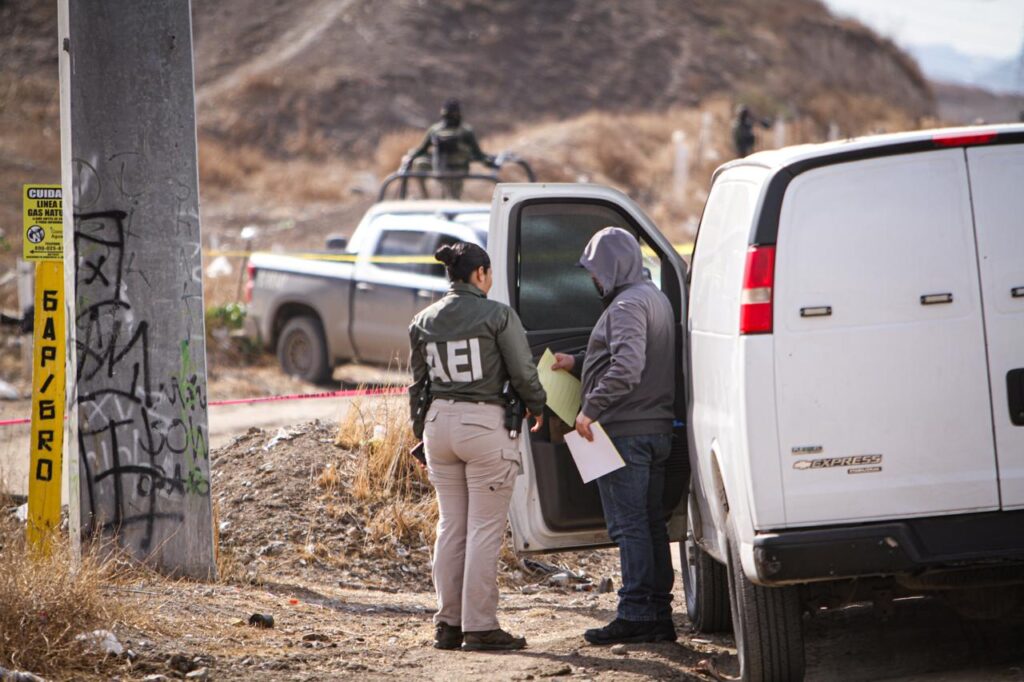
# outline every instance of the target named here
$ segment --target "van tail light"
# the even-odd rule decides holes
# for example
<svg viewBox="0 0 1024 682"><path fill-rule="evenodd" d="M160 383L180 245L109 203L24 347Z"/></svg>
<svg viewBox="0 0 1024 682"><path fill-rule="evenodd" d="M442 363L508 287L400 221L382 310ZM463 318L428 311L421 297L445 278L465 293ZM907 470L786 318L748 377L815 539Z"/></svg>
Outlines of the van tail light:
<svg viewBox="0 0 1024 682"><path fill-rule="evenodd" d="M256 268L253 263L249 262L246 266L246 270L247 276L244 293L244 299L246 303L252 303L253 291L255 286Z"/></svg>
<svg viewBox="0 0 1024 682"><path fill-rule="evenodd" d="M771 333L773 324L773 304L772 300L774 279L775 245L768 246L752 246L748 249L743 279L743 285L740 300L739 334L754 334Z"/></svg>

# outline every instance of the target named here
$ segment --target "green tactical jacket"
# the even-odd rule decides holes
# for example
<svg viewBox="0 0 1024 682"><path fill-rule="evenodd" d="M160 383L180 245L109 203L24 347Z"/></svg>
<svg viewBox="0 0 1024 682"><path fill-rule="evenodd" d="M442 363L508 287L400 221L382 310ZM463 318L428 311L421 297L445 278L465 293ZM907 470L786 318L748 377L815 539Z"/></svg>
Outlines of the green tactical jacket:
<svg viewBox="0 0 1024 682"><path fill-rule="evenodd" d="M411 160L425 155L436 146L444 147L439 151L444 168L435 170L468 170L471 161L489 163L494 160L482 151L472 128L465 123L450 129L443 121L434 124L430 127L421 143L410 154Z"/></svg>
<svg viewBox="0 0 1024 682"><path fill-rule="evenodd" d="M503 404L500 391L508 379L531 413L541 415L546 398L518 315L507 305L487 299L483 292L471 284L455 282L443 298L422 311L414 318L410 327L411 361L414 382L409 391L411 414L415 415L419 397L428 376L431 396L436 399Z"/></svg>

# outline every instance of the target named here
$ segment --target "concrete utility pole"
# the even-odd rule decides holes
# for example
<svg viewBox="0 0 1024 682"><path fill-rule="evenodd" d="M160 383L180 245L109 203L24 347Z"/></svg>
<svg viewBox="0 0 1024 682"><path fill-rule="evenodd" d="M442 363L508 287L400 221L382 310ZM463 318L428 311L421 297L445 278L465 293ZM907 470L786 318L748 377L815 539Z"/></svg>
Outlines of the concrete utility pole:
<svg viewBox="0 0 1024 682"><path fill-rule="evenodd" d="M167 573L201 578L215 575L210 489L206 375L190 0L59 0L62 132L62 181L65 188L65 242L69 340L69 488L72 530L80 523L81 537L112 541Z"/></svg>

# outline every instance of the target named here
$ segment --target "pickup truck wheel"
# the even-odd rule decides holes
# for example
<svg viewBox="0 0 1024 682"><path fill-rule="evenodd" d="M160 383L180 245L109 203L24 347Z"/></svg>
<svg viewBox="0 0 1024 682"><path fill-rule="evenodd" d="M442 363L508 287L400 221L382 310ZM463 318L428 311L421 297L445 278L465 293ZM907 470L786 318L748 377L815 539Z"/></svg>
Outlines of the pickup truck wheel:
<svg viewBox="0 0 1024 682"><path fill-rule="evenodd" d="M326 344L320 321L313 316L297 316L287 321L279 337L277 345L277 355L283 371L290 376L294 376L315 384L327 383L331 379L333 368L327 358Z"/></svg>
<svg viewBox="0 0 1024 682"><path fill-rule="evenodd" d="M696 498L691 485L688 501L687 526L686 540L679 544L680 561L687 614L696 631L702 633L728 632L732 626L727 568L713 558L697 544L694 531L694 521L698 519Z"/></svg>
<svg viewBox="0 0 1024 682"><path fill-rule="evenodd" d="M803 680L805 669L804 649L799 594L796 587L766 587L754 584L746 577L741 566L734 532L730 533L728 570L730 599L733 627L740 666L740 677L745 682L782 682Z"/></svg>

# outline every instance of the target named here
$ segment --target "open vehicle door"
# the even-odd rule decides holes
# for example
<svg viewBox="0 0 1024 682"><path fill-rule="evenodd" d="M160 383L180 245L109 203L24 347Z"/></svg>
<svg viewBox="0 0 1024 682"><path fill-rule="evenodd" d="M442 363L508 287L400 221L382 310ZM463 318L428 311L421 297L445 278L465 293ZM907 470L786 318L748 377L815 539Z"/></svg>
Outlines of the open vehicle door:
<svg viewBox="0 0 1024 682"><path fill-rule="evenodd" d="M592 234L607 226L623 227L638 236L644 253L644 264L653 280L670 299L676 318L676 360L673 367L663 368L677 375L676 424L665 489L666 510L677 510L669 526L673 540L685 537L685 493L688 484L689 466L686 443L683 368L686 266L668 241L636 205L622 193L599 185L569 184L499 184L494 193L488 245L496 275L490 297L510 305L522 319L535 360L549 347L553 352L573 353L585 349L591 331L602 311L601 302L586 271L576 265ZM515 548L521 552L539 552L609 545L596 481L584 485L563 439L572 428L547 409L542 432L521 438L524 474L517 481L510 510Z"/></svg>

